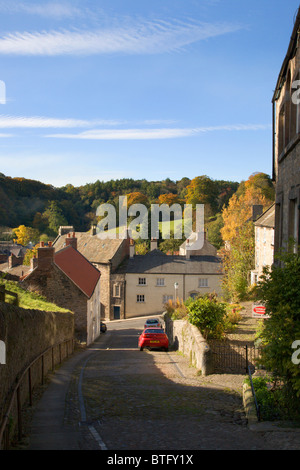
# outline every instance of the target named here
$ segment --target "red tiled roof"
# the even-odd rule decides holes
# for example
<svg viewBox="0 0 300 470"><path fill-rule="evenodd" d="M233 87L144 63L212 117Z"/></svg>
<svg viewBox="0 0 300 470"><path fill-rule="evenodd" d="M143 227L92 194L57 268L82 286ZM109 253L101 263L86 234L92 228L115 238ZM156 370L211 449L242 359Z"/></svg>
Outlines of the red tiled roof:
<svg viewBox="0 0 300 470"><path fill-rule="evenodd" d="M80 253L71 246L68 246L63 249L55 253L54 258L54 262L90 299L98 282L101 275L99 271Z"/></svg>

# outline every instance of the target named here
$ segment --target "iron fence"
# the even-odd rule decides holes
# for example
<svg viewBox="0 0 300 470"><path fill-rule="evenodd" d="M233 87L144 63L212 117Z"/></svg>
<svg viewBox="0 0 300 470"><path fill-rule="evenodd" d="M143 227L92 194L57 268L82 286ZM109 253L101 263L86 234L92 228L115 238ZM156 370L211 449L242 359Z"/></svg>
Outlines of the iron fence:
<svg viewBox="0 0 300 470"><path fill-rule="evenodd" d="M252 374L255 370L256 366L260 356L260 349L252 344L244 344L246 345L235 344L229 341L222 341L214 340L208 342L213 356L213 365L215 373L225 373L244 374L248 374L249 367Z"/></svg>

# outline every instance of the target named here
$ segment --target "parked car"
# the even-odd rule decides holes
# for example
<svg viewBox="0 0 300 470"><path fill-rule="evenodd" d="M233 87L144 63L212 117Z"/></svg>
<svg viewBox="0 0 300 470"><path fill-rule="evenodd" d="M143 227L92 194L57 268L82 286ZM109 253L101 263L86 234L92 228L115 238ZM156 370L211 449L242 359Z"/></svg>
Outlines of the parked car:
<svg viewBox="0 0 300 470"><path fill-rule="evenodd" d="M144 325L144 327L145 329L151 327L162 328L162 325L160 321L156 318L152 319L147 319Z"/></svg>
<svg viewBox="0 0 300 470"><path fill-rule="evenodd" d="M145 329L142 333L139 338L138 345L142 352L144 348L155 349L163 349L167 352L169 347L169 342L168 337L165 333L163 329L159 328L150 327Z"/></svg>
<svg viewBox="0 0 300 470"><path fill-rule="evenodd" d="M105 323L101 322L100 325L100 329L102 333L105 333L107 331L107 327Z"/></svg>

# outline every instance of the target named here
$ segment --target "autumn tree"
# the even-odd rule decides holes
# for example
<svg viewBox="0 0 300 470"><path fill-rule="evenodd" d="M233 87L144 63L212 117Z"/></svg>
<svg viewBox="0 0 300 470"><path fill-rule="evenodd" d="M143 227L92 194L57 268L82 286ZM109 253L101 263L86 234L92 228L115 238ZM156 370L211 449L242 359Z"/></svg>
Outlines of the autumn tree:
<svg viewBox="0 0 300 470"><path fill-rule="evenodd" d="M269 183L269 176L262 174L257 174L260 176L253 175L245 182L242 183L238 190L230 199L227 207L223 207L222 216L224 225L220 230L225 248L222 253L224 270L225 274L223 284L224 291L229 298L243 298L247 293L250 280L250 272L254 267L255 250L254 229L252 217L253 205L262 205L264 211L274 202L270 198L274 194ZM268 191L265 190L268 186Z"/></svg>
<svg viewBox="0 0 300 470"><path fill-rule="evenodd" d="M159 204L166 204L170 206L171 205L175 203L179 203L179 199L177 194L169 193L165 194L161 194L158 199Z"/></svg>
<svg viewBox="0 0 300 470"><path fill-rule="evenodd" d="M129 207L134 204L142 204L147 206L149 204L147 196L142 193L137 191L138 192L133 192L129 193L126 195L127 199L127 206Z"/></svg>
<svg viewBox="0 0 300 470"><path fill-rule="evenodd" d="M31 242L33 243L38 241L39 239L39 235L40 235L38 230L31 227L26 227L25 225L21 225L18 227L13 229L13 231L16 237L16 242L21 245L26 246Z"/></svg>
<svg viewBox="0 0 300 470"><path fill-rule="evenodd" d="M37 256L37 250L39 245L38 244L30 250L27 250L27 251L24 257L23 264L23 265L28 266L30 266L31 262L31 259Z"/></svg>

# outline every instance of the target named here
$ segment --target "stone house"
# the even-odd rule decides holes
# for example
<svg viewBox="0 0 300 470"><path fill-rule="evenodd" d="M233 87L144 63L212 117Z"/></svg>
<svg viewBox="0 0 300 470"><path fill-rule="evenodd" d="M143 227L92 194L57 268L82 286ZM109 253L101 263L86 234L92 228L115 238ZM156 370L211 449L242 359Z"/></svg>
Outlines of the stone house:
<svg viewBox="0 0 300 470"><path fill-rule="evenodd" d="M166 255L157 249L157 243L154 239L151 243L151 251L145 255L135 255L135 248L132 240L130 247L130 258L117 269L112 277L111 294L114 307L115 318L127 318L162 313L165 303L169 300L179 299L184 301L189 297L194 297L200 294L212 292L221 293L221 283L223 275L221 261L215 254L194 254L190 254L194 251L186 250L186 255ZM212 249L207 244L205 248Z"/></svg>
<svg viewBox="0 0 300 470"><path fill-rule="evenodd" d="M88 232L74 232L72 227L60 227L59 235L53 243L56 252L63 249L66 244L66 235L73 234L77 241L77 249L97 270L101 272L101 318L104 320L109 320L116 318L118 309L114 308L120 304L115 304L115 300L112 296L113 291L112 284L112 278L115 272L122 262L128 258L129 254L129 238L123 239L102 239L97 236L96 231L96 227L94 227Z"/></svg>
<svg viewBox="0 0 300 470"><path fill-rule="evenodd" d="M287 248L290 239L295 240L295 245L292 249L295 253L300 242L299 216L300 208L300 100L299 96L300 64L300 49L299 44L300 22L300 10L299 8L295 21L289 45L277 81L272 101L273 109L273 179L276 184L275 227L275 254L281 250Z"/></svg>
<svg viewBox="0 0 300 470"><path fill-rule="evenodd" d="M58 251L55 250L50 241L47 247L41 242L40 246L37 250L37 257L31 260L31 269L21 280L22 285L29 290L37 292L45 297L50 301L63 308L69 309L74 313L75 335L79 341L84 342L88 345L94 341L100 334L101 305L100 300L100 273L76 248L76 237L67 237L65 247Z"/></svg>
<svg viewBox="0 0 300 470"><path fill-rule="evenodd" d="M275 216L275 204L271 205L262 215L258 217L254 223L255 231L255 269L251 271L251 284L256 284L262 274L264 266L271 266L274 261L274 238Z"/></svg>

